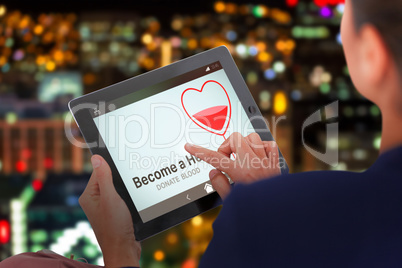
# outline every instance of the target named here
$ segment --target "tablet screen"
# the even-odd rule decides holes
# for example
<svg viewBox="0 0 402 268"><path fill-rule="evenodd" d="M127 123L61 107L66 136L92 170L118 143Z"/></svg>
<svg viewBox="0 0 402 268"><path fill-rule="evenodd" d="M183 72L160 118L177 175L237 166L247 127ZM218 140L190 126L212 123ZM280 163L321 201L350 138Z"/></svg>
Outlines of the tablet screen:
<svg viewBox="0 0 402 268"><path fill-rule="evenodd" d="M216 150L232 132L239 132L244 136L255 132L226 73L219 61L177 76L168 80L132 93L109 102L101 103L98 110L92 110L92 117L141 218L144 223L203 197L215 191L209 180L209 174L212 166L192 156L185 151L184 146L187 142Z"/></svg>

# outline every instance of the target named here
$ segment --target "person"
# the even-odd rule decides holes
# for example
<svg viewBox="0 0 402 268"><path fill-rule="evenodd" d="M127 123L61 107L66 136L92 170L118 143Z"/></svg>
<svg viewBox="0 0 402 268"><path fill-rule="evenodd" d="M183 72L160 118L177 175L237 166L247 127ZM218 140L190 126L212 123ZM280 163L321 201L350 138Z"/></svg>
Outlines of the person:
<svg viewBox="0 0 402 268"><path fill-rule="evenodd" d="M262 142L258 135L243 137L239 134L232 134L217 152L186 143L185 149L190 153L213 165L216 169L210 172L211 183L224 200L223 207L214 224L214 235L200 263L200 267L402 267L402 136L398 127L402 125L402 26L402 1L347 0L341 27L343 46L352 79L356 87L364 96L378 105L382 112L383 120L382 140L379 159L368 169L361 173L325 171L280 175L275 167L264 168L268 162L273 163L276 148ZM91 159L94 170L85 190L80 198L80 203L92 226L102 250L106 267L139 267L141 246L135 239L129 210L114 188L110 168L101 156L95 155ZM232 189L222 171L229 175L236 184ZM247 167L238 165L247 158L254 164ZM236 153L236 159L227 161L231 153Z"/></svg>
<svg viewBox="0 0 402 268"><path fill-rule="evenodd" d="M186 144L185 148L190 153L213 165L217 169L210 172L211 183L224 200L222 209L213 225L214 235L200 262L200 267L402 267L402 135L399 129L402 124L402 7L402 1L382 0L347 0L341 26L343 46L352 80L361 94L378 105L382 113L382 139L379 158L369 169L360 173L340 171L322 171L282 175L278 176L278 170L274 168L263 168L271 159L276 147L270 148L256 134L244 138L239 134L232 134L216 152L194 145ZM135 240L128 210L113 188L110 170L106 162L99 156L93 156L94 172L80 202L92 225L104 253L105 263L111 267L138 266L141 247ZM254 165L248 167L239 165L247 156ZM227 173L236 184L232 189L222 172ZM236 153L236 159L227 161L232 153Z"/></svg>

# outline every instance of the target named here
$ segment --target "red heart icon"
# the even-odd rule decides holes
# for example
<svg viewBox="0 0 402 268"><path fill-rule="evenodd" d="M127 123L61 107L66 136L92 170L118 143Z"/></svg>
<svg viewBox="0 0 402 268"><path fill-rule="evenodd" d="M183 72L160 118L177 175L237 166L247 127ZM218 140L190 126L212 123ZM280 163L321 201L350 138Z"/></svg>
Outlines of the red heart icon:
<svg viewBox="0 0 402 268"><path fill-rule="evenodd" d="M205 81L200 90L193 88L189 88L183 91L181 97L181 101L183 108L188 116L196 125L205 130L209 132L217 135L224 136L227 131L231 117L231 104L230 99L227 92L223 86L218 82L213 80ZM186 108L184 102L183 98L186 92L192 91L196 91L202 93L205 86L209 83L217 83L224 92L226 96L228 101L228 105L219 105L208 108L191 115Z"/></svg>

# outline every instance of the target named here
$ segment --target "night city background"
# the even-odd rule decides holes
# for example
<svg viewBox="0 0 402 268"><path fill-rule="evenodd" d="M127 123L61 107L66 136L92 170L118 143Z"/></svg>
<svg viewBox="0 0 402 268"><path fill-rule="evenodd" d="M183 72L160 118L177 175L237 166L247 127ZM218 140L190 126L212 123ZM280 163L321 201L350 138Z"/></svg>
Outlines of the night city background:
<svg viewBox="0 0 402 268"><path fill-rule="evenodd" d="M229 49L263 115L272 126L279 116L287 116L278 123L273 134L292 172L335 169L340 170L363 171L377 159L380 143L381 117L379 109L360 95L352 85L343 54L339 28L344 6L341 0L212 1L143 1L147 3L109 1L108 3L75 1L32 1L28 4L9 1L0 3L0 260L22 252L48 249L68 257L72 254L93 264L103 264L102 256L95 237L78 202L91 173L90 152L72 145L64 134L64 119L70 116L67 105L71 99L206 50L223 45ZM162 233L143 242L142 267L196 267L212 236L212 224L220 209L215 209ZM335 167L323 163L310 154L302 144L301 130L304 120L315 111L337 100L339 101L339 143L326 139L326 122L314 124L305 130L306 141L309 146L323 152L326 146L339 147L339 164ZM82 140L78 128L72 125L77 140Z"/></svg>

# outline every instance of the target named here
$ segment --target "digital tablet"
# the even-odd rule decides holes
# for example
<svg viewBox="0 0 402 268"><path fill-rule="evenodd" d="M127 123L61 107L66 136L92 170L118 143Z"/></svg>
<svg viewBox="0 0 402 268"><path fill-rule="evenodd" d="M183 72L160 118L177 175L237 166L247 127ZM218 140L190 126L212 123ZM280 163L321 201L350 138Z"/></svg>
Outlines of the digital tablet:
<svg viewBox="0 0 402 268"><path fill-rule="evenodd" d="M245 136L256 131L264 141L274 140L237 67L227 48L221 46L102 89L73 100L68 105L92 154L99 154L107 161L111 169L115 188L129 208L133 221L136 239L140 241L180 223L221 204L221 199L210 183L209 172L213 167L188 153L183 149L186 142L206 147L215 150L234 132L239 132ZM287 172L287 166L282 157L281 172Z"/></svg>

